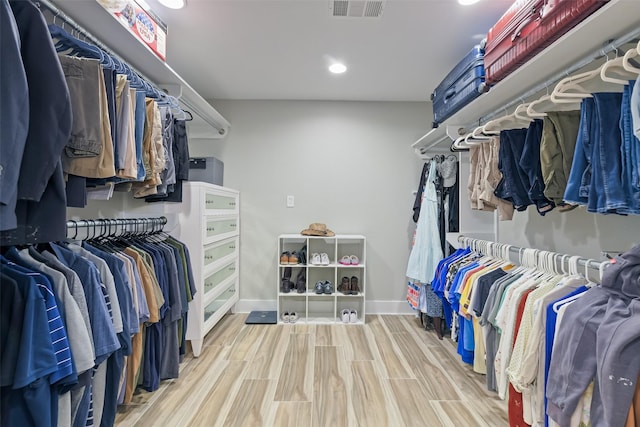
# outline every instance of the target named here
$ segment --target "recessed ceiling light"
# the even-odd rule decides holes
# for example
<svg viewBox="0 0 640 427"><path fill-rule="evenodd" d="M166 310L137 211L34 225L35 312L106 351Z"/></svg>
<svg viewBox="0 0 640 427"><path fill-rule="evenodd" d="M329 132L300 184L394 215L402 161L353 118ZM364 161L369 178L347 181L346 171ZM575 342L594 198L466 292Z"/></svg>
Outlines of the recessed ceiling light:
<svg viewBox="0 0 640 427"><path fill-rule="evenodd" d="M340 63L335 63L329 66L329 71L332 73L336 74L340 74L344 73L347 69L347 68L344 64Z"/></svg>
<svg viewBox="0 0 640 427"><path fill-rule="evenodd" d="M462 5L471 5L476 3L480 0L458 0L458 3Z"/></svg>
<svg viewBox="0 0 640 427"><path fill-rule="evenodd" d="M168 8L175 9L180 9L184 7L185 5L185 0L158 0L160 4Z"/></svg>

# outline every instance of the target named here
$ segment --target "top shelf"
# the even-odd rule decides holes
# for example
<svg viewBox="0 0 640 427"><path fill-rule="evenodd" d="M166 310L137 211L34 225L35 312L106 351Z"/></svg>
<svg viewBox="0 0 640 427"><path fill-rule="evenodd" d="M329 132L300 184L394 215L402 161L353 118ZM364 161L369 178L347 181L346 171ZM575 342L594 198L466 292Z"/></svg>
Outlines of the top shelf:
<svg viewBox="0 0 640 427"><path fill-rule="evenodd" d="M518 98L518 94L523 94L535 87L545 83L547 79L562 72L591 54L597 57L595 53L607 47L610 42L640 27L639 0L611 0L611 1L517 70L491 88L489 92L480 96L444 122L437 129L432 129L411 145L413 149L425 148L430 152L448 151L451 141L446 132L447 126L461 127L469 132L471 126L476 126L481 118L498 110Z"/></svg>
<svg viewBox="0 0 640 427"><path fill-rule="evenodd" d="M308 236L300 234L283 234L278 237L284 239L298 239L302 240L307 238L312 239L335 239L346 240L348 239L361 240L366 238L362 235L357 235L337 234L334 236L328 237L330 236Z"/></svg>
<svg viewBox="0 0 640 427"><path fill-rule="evenodd" d="M147 77L151 82L161 89L171 86L180 86L182 95L177 97L185 109L193 113L194 120L189 122L190 138L207 138L220 139L226 137L230 124L225 118L165 62L161 60L146 46L141 43L115 19L96 1L58 0L53 0L54 5L90 32L96 38L129 64Z"/></svg>

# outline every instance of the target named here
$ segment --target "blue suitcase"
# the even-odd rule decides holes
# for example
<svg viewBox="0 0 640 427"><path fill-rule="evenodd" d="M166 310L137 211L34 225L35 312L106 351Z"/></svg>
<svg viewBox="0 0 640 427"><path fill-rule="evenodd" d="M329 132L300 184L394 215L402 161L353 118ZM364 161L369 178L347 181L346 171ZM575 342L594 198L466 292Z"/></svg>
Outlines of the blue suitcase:
<svg viewBox="0 0 640 427"><path fill-rule="evenodd" d="M454 68L437 87L431 95L434 118L432 127L436 128L447 119L473 100L489 89L485 82L484 57L484 48L478 45L473 48Z"/></svg>

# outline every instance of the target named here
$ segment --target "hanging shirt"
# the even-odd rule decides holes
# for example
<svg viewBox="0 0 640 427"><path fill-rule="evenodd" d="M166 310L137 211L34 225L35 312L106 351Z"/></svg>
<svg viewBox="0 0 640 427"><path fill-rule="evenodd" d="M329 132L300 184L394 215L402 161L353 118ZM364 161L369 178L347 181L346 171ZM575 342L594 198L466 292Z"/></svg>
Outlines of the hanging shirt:
<svg viewBox="0 0 640 427"><path fill-rule="evenodd" d="M443 257L438 226L438 200L434 182L436 175L436 163L432 161L426 181L424 194L417 226L414 243L409 259L406 274L407 277L418 280L422 283L430 283L433 279L438 263Z"/></svg>
<svg viewBox="0 0 640 427"><path fill-rule="evenodd" d="M74 270L78 275L84 288L92 327L92 332L96 356L95 364L98 365L108 358L108 356L120 347L117 337L114 330L113 324L102 289L99 272L95 265L64 247L51 243L51 247L61 261Z"/></svg>
<svg viewBox="0 0 640 427"><path fill-rule="evenodd" d="M76 370L79 374L86 371L94 366L95 355L92 347L91 338L88 331L85 326L80 309L70 293L65 276L58 271L38 261L31 256L27 248L19 252L14 252L15 256L19 257L20 261L27 267L45 274L50 278L57 298L61 301L62 313L65 323L68 339Z"/></svg>
<svg viewBox="0 0 640 427"><path fill-rule="evenodd" d="M48 329L55 354L57 362L57 369L49 378L50 385L58 383L65 385L77 382L77 376L72 361L72 357L67 334L50 280L43 274L33 271L21 265L14 263L15 261L20 262L16 249L12 248L7 254L7 258L2 257L1 262L8 265L15 274L22 274L32 278L41 294L44 299L48 323Z"/></svg>
<svg viewBox="0 0 640 427"><path fill-rule="evenodd" d="M0 40L2 40L2 61L0 61L0 94L0 109L2 116L2 125L0 129L0 191L0 230L8 230L17 228L17 220L15 211L18 195L18 180L20 173L20 167L27 138L29 126L29 101L27 81L20 50L21 46L17 25L9 4L7 0L0 0Z"/></svg>
<svg viewBox="0 0 640 427"><path fill-rule="evenodd" d="M21 327L10 330L1 329L3 341L8 346L2 349L2 392L0 402L0 424L8 426L52 426L51 399L51 387L45 377L57 371L58 365L51 339L44 299L40 293L33 277L17 272L4 263L0 263L0 274L2 278L1 302L3 309L1 318L10 313L13 318L22 317ZM12 304L11 310L4 310L6 304ZM11 372L5 371L5 366L12 366ZM38 414L38 420L34 419L34 414ZM10 338L6 342L3 338Z"/></svg>
<svg viewBox="0 0 640 427"><path fill-rule="evenodd" d="M12 9L20 36L22 61L25 69L29 92L29 130L20 166L20 175L18 181L18 200L16 207L17 228L0 233L0 238L4 245L36 243L60 240L66 238L66 200L60 154L70 135L71 123L71 109L68 89L62 73L61 67L44 19L38 8L32 2L13 0L9 2Z"/></svg>

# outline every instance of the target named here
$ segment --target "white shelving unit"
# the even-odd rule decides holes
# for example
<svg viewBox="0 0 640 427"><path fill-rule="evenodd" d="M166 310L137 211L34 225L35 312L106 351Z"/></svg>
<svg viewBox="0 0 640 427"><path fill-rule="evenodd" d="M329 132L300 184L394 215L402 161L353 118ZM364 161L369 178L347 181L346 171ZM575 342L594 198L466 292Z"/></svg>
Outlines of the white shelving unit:
<svg viewBox="0 0 640 427"><path fill-rule="evenodd" d="M299 316L298 322L315 324L330 323L343 323L341 319L341 312L345 309L357 311L358 322L348 324L365 324L366 269L366 238L361 235L338 235L331 237L324 237L306 236L298 234L283 234L278 237L278 246L277 309L279 322L282 322L281 315L285 312L297 312ZM296 279L301 272L305 274L304 289L301 293L295 288L287 293L282 291L282 278L285 271L289 266L292 270L291 281L296 285ZM297 264L293 265L280 263L280 255L284 252L300 251L306 244L307 248L307 264ZM338 291L342 277L357 277L359 292L355 295L349 295ZM330 281L333 286L333 292L329 294L315 294L315 284L319 281ZM326 253L330 261L329 265L315 265L311 264L312 253ZM342 256L356 255L359 260L358 265L345 265L338 263Z"/></svg>

